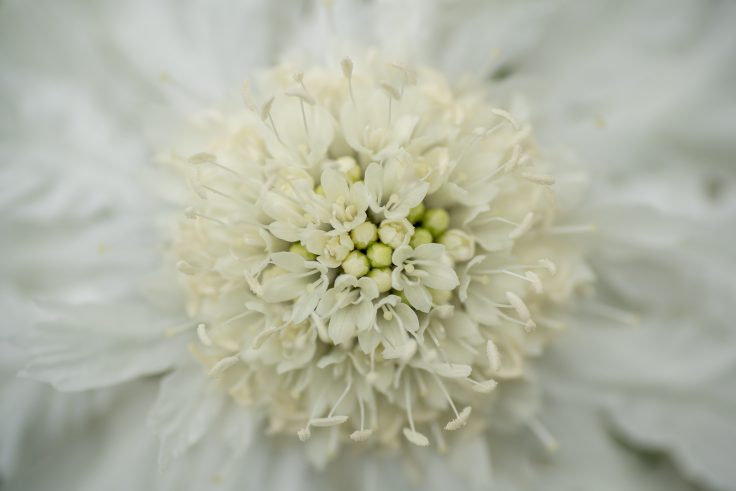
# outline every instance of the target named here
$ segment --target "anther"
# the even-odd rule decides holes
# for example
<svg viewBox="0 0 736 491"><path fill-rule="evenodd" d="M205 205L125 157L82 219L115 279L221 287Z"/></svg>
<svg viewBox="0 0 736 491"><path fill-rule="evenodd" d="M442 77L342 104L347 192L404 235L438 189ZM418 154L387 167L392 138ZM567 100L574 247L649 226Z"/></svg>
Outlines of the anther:
<svg viewBox="0 0 736 491"><path fill-rule="evenodd" d="M205 346L212 347L213 343L206 330L206 324L200 323L197 327L197 334L199 339Z"/></svg>
<svg viewBox="0 0 736 491"><path fill-rule="evenodd" d="M545 185L545 186L554 185L555 181L554 177L547 175L536 174L526 173L522 173L521 176L525 179L536 184Z"/></svg>
<svg viewBox="0 0 736 491"><path fill-rule="evenodd" d="M278 141L283 145L284 143L281 138L277 129L274 121L272 117L271 112L272 107L275 97L272 97L263 105L260 116L263 121L269 120L272 130Z"/></svg>
<svg viewBox="0 0 736 491"><path fill-rule="evenodd" d="M224 371L238 363L240 361L240 357L238 355L234 355L222 359L217 362L208 372L208 376L213 377L217 377L221 375Z"/></svg>
<svg viewBox="0 0 736 491"><path fill-rule="evenodd" d="M527 307L520 297L511 291L507 291L505 294L506 298L522 320L526 322L530 320L531 316L529 311Z"/></svg>
<svg viewBox="0 0 736 491"><path fill-rule="evenodd" d="M509 122L515 130L520 130L520 125L512 115L506 111L501 109L492 109L491 112Z"/></svg>
<svg viewBox="0 0 736 491"><path fill-rule="evenodd" d="M486 346L486 352L489 364L489 367L492 372L498 371L501 365L500 353L496 344L492 340L488 340Z"/></svg>
<svg viewBox="0 0 736 491"><path fill-rule="evenodd" d="M341 66L343 74L348 82L349 95L354 106L358 107L357 106L354 96L352 82L353 67L354 68L352 60L348 57L346 57L341 60Z"/></svg>
<svg viewBox="0 0 736 491"><path fill-rule="evenodd" d="M250 84L249 80L245 80L242 85L241 92L242 97L245 105L249 110L253 112L257 112L257 107L251 93Z"/></svg>
<svg viewBox="0 0 736 491"><path fill-rule="evenodd" d="M466 425L472 410L472 406L466 406L455 418L446 424L445 430L452 431L458 430Z"/></svg>
<svg viewBox="0 0 736 491"><path fill-rule="evenodd" d="M548 259L544 258L538 261L539 264L543 267L548 270L550 274L554 276L555 275L557 271L557 267L555 263Z"/></svg>
<svg viewBox="0 0 736 491"><path fill-rule="evenodd" d="M536 418L532 418L527 424L530 429L540 441L548 452L552 453L558 450L559 446L558 442L545 426Z"/></svg>

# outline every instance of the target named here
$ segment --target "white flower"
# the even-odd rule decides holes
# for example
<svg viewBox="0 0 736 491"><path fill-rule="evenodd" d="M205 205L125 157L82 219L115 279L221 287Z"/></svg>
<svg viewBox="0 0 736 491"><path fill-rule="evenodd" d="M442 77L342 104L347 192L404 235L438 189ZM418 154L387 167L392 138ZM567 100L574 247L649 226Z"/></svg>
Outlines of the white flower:
<svg viewBox="0 0 736 491"><path fill-rule="evenodd" d="M444 291L450 291L458 287L458 277L450 265L444 260L445 256L444 247L438 244L424 244L415 249L408 246L402 246L394 251L392 260L395 267L392 274L392 285L398 291L402 291L411 305L421 312L429 312L432 303L428 288Z"/></svg>
<svg viewBox="0 0 736 491"><path fill-rule="evenodd" d="M375 213L383 213L383 216L389 219L398 219L406 217L411 209L419 205L425 197L428 187L426 183L411 176L412 170L408 162L403 162L393 157L382 164L373 162L367 168L365 174L366 186L370 194L371 210Z"/></svg>
<svg viewBox="0 0 736 491"><path fill-rule="evenodd" d="M335 286L326 292L317 309L318 315L329 318L328 335L335 344L343 344L353 339L358 331L362 331L370 328L374 321L374 309L372 301L378 297L378 289L374 281L369 278L356 279L353 275L340 275L335 281Z"/></svg>
<svg viewBox="0 0 736 491"><path fill-rule="evenodd" d="M389 246L394 249L398 248L409 243L410 240L414 231L414 228L405 217L398 219L386 219L380 222L378 229L378 236L382 243Z"/></svg>
<svg viewBox="0 0 736 491"><path fill-rule="evenodd" d="M4 314L0 397L0 474L7 489L316 489L601 489L733 489L736 477L731 463L734 363L732 231L736 229L731 156L730 56L734 43L731 5L649 2L612 6L573 1L500 6L493 2L325 2L326 8L293 8L260 1L218 5L136 3L85 5L44 1L40 4L3 3L0 28L3 97L2 240L0 302ZM21 374L79 394L61 395L14 376ZM642 450L662 453L664 465L640 458ZM379 48L365 53L363 41Z"/></svg>
<svg viewBox="0 0 736 491"><path fill-rule="evenodd" d="M330 210L330 223L336 232L348 232L364 222L366 217L366 210L368 206L368 194L362 182L350 183L345 175L329 168L323 171L321 181L327 206Z"/></svg>
<svg viewBox="0 0 736 491"><path fill-rule="evenodd" d="M302 322L312 313L329 286L329 281L327 277L327 268L318 262L314 261L307 261L302 257L296 254L288 252L279 252L271 255L271 261L285 272L265 280L261 288L260 295L266 301L276 303L294 300L293 313L290 321L297 322Z"/></svg>

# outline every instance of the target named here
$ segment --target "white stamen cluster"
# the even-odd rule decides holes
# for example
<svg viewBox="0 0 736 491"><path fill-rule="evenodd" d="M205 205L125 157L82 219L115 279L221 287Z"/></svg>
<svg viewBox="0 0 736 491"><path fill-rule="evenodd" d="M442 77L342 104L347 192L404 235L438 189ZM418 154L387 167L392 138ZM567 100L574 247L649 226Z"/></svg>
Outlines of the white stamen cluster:
<svg viewBox="0 0 736 491"><path fill-rule="evenodd" d="M473 408L491 414L498 395L489 395L502 381L522 376L527 353L537 349L561 324L550 317L555 305L567 301L578 281L573 273L581 261L579 250L555 233L554 181L534 144L529 126L489 104L481 91L455 92L439 74L369 59L361 66L347 59L333 70L316 68L300 73L282 65L266 75L268 93L258 108L246 85L246 108L226 114L217 111L199 122L200 153L168 159L184 173L191 193L172 248L188 294L188 313L199 323L193 353L239 404L258 406L267 417L270 431L328 443L318 447L332 456L345 440L395 446L404 440L419 446L445 446L444 431L456 431L467 425ZM474 427L482 429L484 418L479 416Z"/></svg>

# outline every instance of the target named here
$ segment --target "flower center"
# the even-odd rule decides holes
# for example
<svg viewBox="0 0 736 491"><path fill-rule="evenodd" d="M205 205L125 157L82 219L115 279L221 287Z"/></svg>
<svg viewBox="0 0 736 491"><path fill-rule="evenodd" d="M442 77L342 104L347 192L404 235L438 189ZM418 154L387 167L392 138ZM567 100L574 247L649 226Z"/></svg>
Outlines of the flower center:
<svg viewBox="0 0 736 491"><path fill-rule="evenodd" d="M481 410L472 431L483 430L503 395L488 396L497 386L524 375L526 353L538 350L561 327L552 313L569 300L583 278L580 246L567 234L555 234L557 215L551 165L541 158L528 125L486 102L484 93L454 93L445 79L432 71L370 61L355 74L351 60L343 60L342 73L318 68L288 78L280 66L269 73L275 95L257 109L248 90L245 94L246 108L223 113L200 125L203 142L201 152L185 160L172 153L169 160L189 189L185 214L171 248L182 276L189 314L200 323L194 354L235 400L265 413L271 431L296 434L300 440L325 439L323 461L349 440L392 446L402 443L446 447L449 435L467 425L473 407Z"/></svg>

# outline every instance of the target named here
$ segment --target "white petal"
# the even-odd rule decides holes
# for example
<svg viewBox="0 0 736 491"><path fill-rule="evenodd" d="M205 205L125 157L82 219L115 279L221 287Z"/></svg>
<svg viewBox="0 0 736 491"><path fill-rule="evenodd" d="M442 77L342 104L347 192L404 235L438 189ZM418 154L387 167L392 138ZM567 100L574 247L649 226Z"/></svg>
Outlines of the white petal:
<svg viewBox="0 0 736 491"><path fill-rule="evenodd" d="M27 376L48 382L60 390L75 391L108 386L146 375L159 373L169 368L181 354L182 341L166 335L166 328L173 327L158 316L153 308L140 298L134 298L107 305L72 306L52 310L61 317L56 320L42 322L34 330L31 336L22 340L22 344L29 352L29 362L23 373Z"/></svg>
<svg viewBox="0 0 736 491"><path fill-rule="evenodd" d="M447 291L452 290L459 285L459 279L454 269L450 266L442 262L438 259L435 264L427 265L422 265L422 269L428 273L428 275L422 279L423 284L430 288Z"/></svg>
<svg viewBox="0 0 736 491"><path fill-rule="evenodd" d="M149 422L161 441L161 449L159 455L159 465L163 470L171 460L183 454L188 448L196 443L207 434L213 424L221 414L228 395L218 387L214 381L207 377L202 367L192 362L179 368L164 378L161 384L159 396L151 412Z"/></svg>
<svg viewBox="0 0 736 491"><path fill-rule="evenodd" d="M405 285L403 291L408 301L413 307L422 312L427 312L431 309L432 301L431 296L427 289L420 285Z"/></svg>
<svg viewBox="0 0 736 491"><path fill-rule="evenodd" d="M337 311L331 316L328 328L328 333L330 337L335 344L339 344L347 341L355 335L357 318L355 318L353 309L345 308Z"/></svg>

